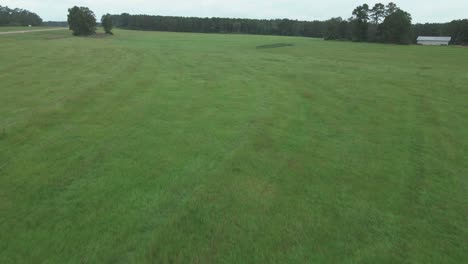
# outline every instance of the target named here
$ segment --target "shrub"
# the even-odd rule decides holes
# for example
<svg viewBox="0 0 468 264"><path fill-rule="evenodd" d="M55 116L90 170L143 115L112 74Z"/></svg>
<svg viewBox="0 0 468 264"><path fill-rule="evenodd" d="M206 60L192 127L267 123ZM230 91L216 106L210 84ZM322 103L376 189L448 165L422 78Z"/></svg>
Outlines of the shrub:
<svg viewBox="0 0 468 264"><path fill-rule="evenodd" d="M96 30L96 21L95 14L89 8L85 7L79 7L75 6L69 9L68 20L69 27L73 31L73 35L77 36L82 35L88 35L95 34Z"/></svg>
<svg viewBox="0 0 468 264"><path fill-rule="evenodd" d="M113 35L112 31L113 25L112 18L110 14L105 14L107 15L103 15L101 19L101 22L106 34L108 34Z"/></svg>

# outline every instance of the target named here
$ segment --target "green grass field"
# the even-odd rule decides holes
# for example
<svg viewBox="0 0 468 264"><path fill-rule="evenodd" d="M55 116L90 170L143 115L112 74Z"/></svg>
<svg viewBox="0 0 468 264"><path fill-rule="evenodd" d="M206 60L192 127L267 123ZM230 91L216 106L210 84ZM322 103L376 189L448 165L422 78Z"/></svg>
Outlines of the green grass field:
<svg viewBox="0 0 468 264"><path fill-rule="evenodd" d="M289 37L116 31L112 38L76 38L66 31L59 31L0 36L0 263L458 263L468 262L468 49L452 47L401 46L322 41L315 39Z"/></svg>

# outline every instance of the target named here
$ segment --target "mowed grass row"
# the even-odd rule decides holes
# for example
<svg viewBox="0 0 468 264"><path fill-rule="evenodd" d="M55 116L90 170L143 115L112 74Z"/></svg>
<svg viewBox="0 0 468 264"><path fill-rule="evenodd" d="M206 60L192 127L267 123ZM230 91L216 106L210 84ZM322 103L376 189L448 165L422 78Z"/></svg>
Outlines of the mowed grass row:
<svg viewBox="0 0 468 264"><path fill-rule="evenodd" d="M145 263L462 263L467 260L468 140L468 49L453 47L428 47L329 42L313 39L291 37L143 32L117 30L112 38L76 38L66 31L0 36L0 263Z"/></svg>

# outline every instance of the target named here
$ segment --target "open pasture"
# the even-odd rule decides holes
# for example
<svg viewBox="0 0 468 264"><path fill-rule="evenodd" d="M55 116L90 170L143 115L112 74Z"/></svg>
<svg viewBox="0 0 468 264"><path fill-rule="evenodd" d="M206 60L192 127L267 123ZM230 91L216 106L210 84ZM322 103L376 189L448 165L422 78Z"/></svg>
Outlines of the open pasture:
<svg viewBox="0 0 468 264"><path fill-rule="evenodd" d="M464 263L468 258L468 49L453 47L422 47L322 41L317 39L270 36L168 33L115 30L115 36L102 38L74 37L67 31L42 32L0 36L0 263L366 263Z"/></svg>

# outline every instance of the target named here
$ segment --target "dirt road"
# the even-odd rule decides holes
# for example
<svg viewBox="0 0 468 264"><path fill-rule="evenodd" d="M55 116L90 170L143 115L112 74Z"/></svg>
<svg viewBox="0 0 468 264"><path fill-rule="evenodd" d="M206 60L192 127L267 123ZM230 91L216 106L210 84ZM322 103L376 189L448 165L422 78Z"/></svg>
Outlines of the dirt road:
<svg viewBox="0 0 468 264"><path fill-rule="evenodd" d="M46 29L30 30L14 31L0 32L0 35L15 34L26 33L39 32L48 31L65 30L69 28L55 28L53 29Z"/></svg>

